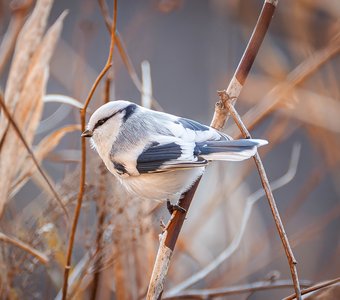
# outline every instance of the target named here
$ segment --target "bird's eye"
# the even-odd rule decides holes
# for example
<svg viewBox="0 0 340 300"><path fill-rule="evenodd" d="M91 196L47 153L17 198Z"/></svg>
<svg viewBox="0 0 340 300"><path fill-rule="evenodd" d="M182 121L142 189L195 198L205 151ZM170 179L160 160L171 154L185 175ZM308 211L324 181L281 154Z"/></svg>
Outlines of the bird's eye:
<svg viewBox="0 0 340 300"><path fill-rule="evenodd" d="M104 124L106 120L104 119L102 119L97 122L98 126L100 126Z"/></svg>

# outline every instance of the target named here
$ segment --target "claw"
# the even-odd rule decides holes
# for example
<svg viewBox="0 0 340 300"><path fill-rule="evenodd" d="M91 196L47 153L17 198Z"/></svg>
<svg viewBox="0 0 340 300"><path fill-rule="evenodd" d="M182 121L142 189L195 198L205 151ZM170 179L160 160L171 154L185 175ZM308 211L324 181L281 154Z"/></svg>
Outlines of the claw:
<svg viewBox="0 0 340 300"><path fill-rule="evenodd" d="M172 204L168 199L167 201L167 208L170 214L172 215L174 211L178 211L182 213L186 213L186 209L185 209L179 205L177 204Z"/></svg>

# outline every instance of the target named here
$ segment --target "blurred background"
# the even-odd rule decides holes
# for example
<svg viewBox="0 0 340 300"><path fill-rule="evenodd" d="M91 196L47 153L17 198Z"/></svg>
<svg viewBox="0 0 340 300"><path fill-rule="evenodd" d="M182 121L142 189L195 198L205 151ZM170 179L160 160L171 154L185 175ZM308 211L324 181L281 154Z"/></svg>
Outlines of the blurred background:
<svg viewBox="0 0 340 300"><path fill-rule="evenodd" d="M280 2L236 107L254 137L268 139L269 145L260 149L268 176L275 189L274 195L298 263L299 278L307 285L340 276L339 206L340 183L340 76L340 3L336 0L287 0ZM105 1L83 0L34 1L1 0L0 7L0 86L5 101L57 192L66 204L67 211L72 218L77 199L80 174L80 130L79 108L86 98L95 79L105 64L109 50L110 38L100 7ZM99 85L89 106L87 119L96 108L108 100L126 99L140 104L146 78L152 81L153 108L209 124L212 118L218 90L226 89L246 46L264 1L226 0L193 1L185 0L159 0L139 1L118 1L117 27L120 39L115 49L112 68ZM238 163L219 163L209 165L197 191L175 249L166 283L164 296L174 296L182 290L247 286L257 282L261 283L290 281L290 270L267 201L261 191L261 184L253 160ZM131 198L105 169L95 152L88 147L86 186L73 254L69 288L70 299L144 299L158 246L158 235L161 231L160 222L170 218L165 207ZM16 133L9 128L2 111L0 117L0 200L1 208L0 231L0 299L60 299L70 226L49 188L36 169ZM292 286L223 296L215 299L280 299L293 293ZM236 138L241 136L230 118L224 131ZM39 251L35 255L14 243L13 239ZM150 70L142 79L141 63L149 62ZM24 34L17 36L30 14L32 20L23 30ZM108 11L112 17L113 2L107 1ZM58 18L66 9L68 13L64 20ZM31 14L36 4L36 14Z"/></svg>

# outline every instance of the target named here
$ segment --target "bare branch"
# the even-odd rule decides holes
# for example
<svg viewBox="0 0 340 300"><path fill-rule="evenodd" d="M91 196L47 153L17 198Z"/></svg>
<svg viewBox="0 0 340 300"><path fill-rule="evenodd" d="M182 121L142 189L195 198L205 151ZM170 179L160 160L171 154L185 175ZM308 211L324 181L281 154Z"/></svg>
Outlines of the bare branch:
<svg viewBox="0 0 340 300"><path fill-rule="evenodd" d="M242 118L243 121L249 130L253 128L263 120L270 113L277 108L280 103L293 92L296 87L300 85L314 74L318 69L340 52L340 40L337 39L328 45L309 56L288 74L286 81L277 85L273 88L264 96L264 100L249 110ZM237 129L235 125L231 125L230 132L234 133ZM232 97L232 96L227 89L228 94Z"/></svg>
<svg viewBox="0 0 340 300"><path fill-rule="evenodd" d="M242 239L252 211L253 205L260 199L265 195L264 190L261 188L249 196L246 200L246 202L239 231L235 236L232 241L227 248L222 251L214 260L205 267L182 282L168 291L165 296L170 297L177 295L182 291L187 288L191 286L204 278L223 263L237 250L240 244ZM281 177L273 182L271 185L272 190L278 189L288 184L294 177L296 173L298 163L300 154L300 145L295 145L292 152L290 163L289 167L286 173Z"/></svg>
<svg viewBox="0 0 340 300"><path fill-rule="evenodd" d="M190 299L188 298L209 299L224 296L245 293L275 289L288 288L293 286L291 280L278 280L273 282L269 281L263 281L255 282L248 284L241 285L221 288L212 289L190 290L184 291L179 293L174 296L165 297L162 299L166 300L175 299ZM301 280L301 286L310 286L312 282L305 280Z"/></svg>
<svg viewBox="0 0 340 300"><path fill-rule="evenodd" d="M171 257L179 234L185 219L186 213L175 211L167 225L160 239L160 244L149 286L147 295L147 299L160 299L163 292L163 286L170 262ZM228 91L233 99L237 99L240 93L246 78L252 65L259 48L265 35L278 1L269 1L265 0L264 4L253 34L248 46L234 75L228 87ZM228 114L228 110L221 108L223 107L216 106L214 115L211 126L217 129L222 129ZM180 204L187 212L201 178L199 178L189 191L184 196Z"/></svg>
<svg viewBox="0 0 340 300"><path fill-rule="evenodd" d="M85 186L86 170L86 142L84 137L81 137L81 144L82 155L81 164L81 171L79 189L76 208L75 209L71 231L70 235L69 240L64 271L63 294L62 300L66 300L67 296L68 282L68 278L71 267L71 259L75 236L83 198ZM87 108L98 85L101 80L112 65L112 60L115 42L115 35L117 19L117 0L114 0L114 22L112 22L111 34L111 38L109 51L108 58L104 67L96 79L90 91L83 107L80 111L81 123L81 128L83 132L85 130L86 114Z"/></svg>
<svg viewBox="0 0 340 300"><path fill-rule="evenodd" d="M337 278L327 281L316 284L315 285L308 288L302 290L301 293L303 295L305 295L312 292L316 291L334 284L336 284L340 282L340 277L337 277ZM292 300L296 299L295 293L283 299L284 300Z"/></svg>
<svg viewBox="0 0 340 300"><path fill-rule="evenodd" d="M301 293L296 266L297 262L294 256L290 245L278 210L270 186L265 170L260 157L257 152L253 157L260 176L261 182L265 191L273 217L284 248L288 260L291 273L294 284L295 291L298 300L301 300ZM226 107L234 119L235 122L239 128L245 138L252 138L248 130L243 123L240 117L232 103L229 96L226 91L219 92L219 93L221 101L217 103L221 107Z"/></svg>
<svg viewBox="0 0 340 300"><path fill-rule="evenodd" d="M278 1L265 0L259 17L245 51L241 59L233 77L231 80L227 89L227 92L231 99L233 99L233 105L239 96L257 54L265 36L270 23L276 8ZM228 111L226 111L222 108L216 107L213 119L211 126L219 130L223 128L226 121L228 117Z"/></svg>
<svg viewBox="0 0 340 300"><path fill-rule="evenodd" d="M11 237L0 232L0 241L2 241L6 243L9 243L21 249L35 257L43 264L47 264L49 261L48 257L43 253L33 248L29 245L25 243L14 237Z"/></svg>

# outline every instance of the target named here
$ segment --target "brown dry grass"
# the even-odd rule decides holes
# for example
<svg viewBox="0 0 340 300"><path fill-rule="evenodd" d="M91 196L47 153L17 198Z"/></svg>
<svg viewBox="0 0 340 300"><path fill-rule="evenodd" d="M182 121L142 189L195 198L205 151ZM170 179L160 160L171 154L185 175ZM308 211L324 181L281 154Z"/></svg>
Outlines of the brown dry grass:
<svg viewBox="0 0 340 300"><path fill-rule="evenodd" d="M61 299L63 278L70 227L55 196L59 196L71 217L74 211L78 195L80 172L80 124L77 109L71 107L69 116L59 116L62 121L47 120L53 129L39 134L39 123L57 106L47 106L45 100L48 93L65 94L84 103L85 96L81 89L89 91L97 73L89 59L91 47L91 26L86 27L76 38L77 46L70 47L62 35L65 13L62 4L48 0L22 1L20 10L9 10L7 1L0 1L0 5L8 14L0 43L0 71L4 102L47 179L42 176L17 133L1 109L0 119L0 299ZM280 33L267 36L255 64L255 71L250 73L239 101L241 115L247 127L255 131L254 136L269 139L270 145L261 151L270 178L281 178L283 183L275 194L298 260L301 279L316 282L337 277L339 268L338 230L340 210L338 202L340 125L339 86L339 6L335 0L321 2L311 0L280 2L273 30ZM259 201L262 191L255 192L260 186L252 163L213 165L209 167L195 198L176 247L166 283L165 294L181 290L181 284L196 278L186 289L196 288L199 297L209 288L233 289L259 282L264 286L289 279L289 271L267 207ZM68 291L69 299L141 299L145 297L159 241L160 221L168 218L164 208L154 203L146 203L127 194L107 171L94 152L89 152L86 161L87 168L84 195L75 239ZM118 8L118 37L111 74L98 88L90 107L91 111L109 98L113 99L130 89L120 89L119 84L130 79L137 95L147 103L146 96L152 99L154 107L161 108L155 98L172 113L184 102L167 103L162 96L160 82L151 55L142 41L143 28L139 24L159 26L162 22L149 16L162 16L161 21L186 11L188 1L153 1L151 6L145 6L131 19L127 31L119 17L127 3ZM212 1L208 4L215 19L234 17L239 36L247 40L260 6L244 1ZM97 29L106 39L106 44L93 56L105 58L109 48L109 39L99 7L87 0L83 11L70 11L68 18L88 18L89 10L98 17ZM224 299L277 299L290 295L290 290L255 292L246 291ZM207 85L211 110L216 99L215 90L226 87L227 71L221 68ZM288 169L292 142L300 139L302 147L295 175L283 176ZM150 57L146 53L150 54L151 76L146 69L140 79L138 62ZM239 131L229 122L226 131L236 137ZM58 17L49 17L52 6L59 5ZM224 54L218 57L218 46L214 46L214 56L223 65ZM198 87L188 79L187 89L194 91ZM279 269L280 275L266 277L267 272ZM50 90L48 83L59 82L58 89ZM76 103L64 96L64 107ZM164 53L164 68L168 69L169 63ZM188 99L193 108L197 99ZM139 39L138 51L133 51ZM202 110L208 120L212 117ZM203 273L212 264L211 271ZM181 41L188 46L191 42ZM158 94L152 93L151 86Z"/></svg>

